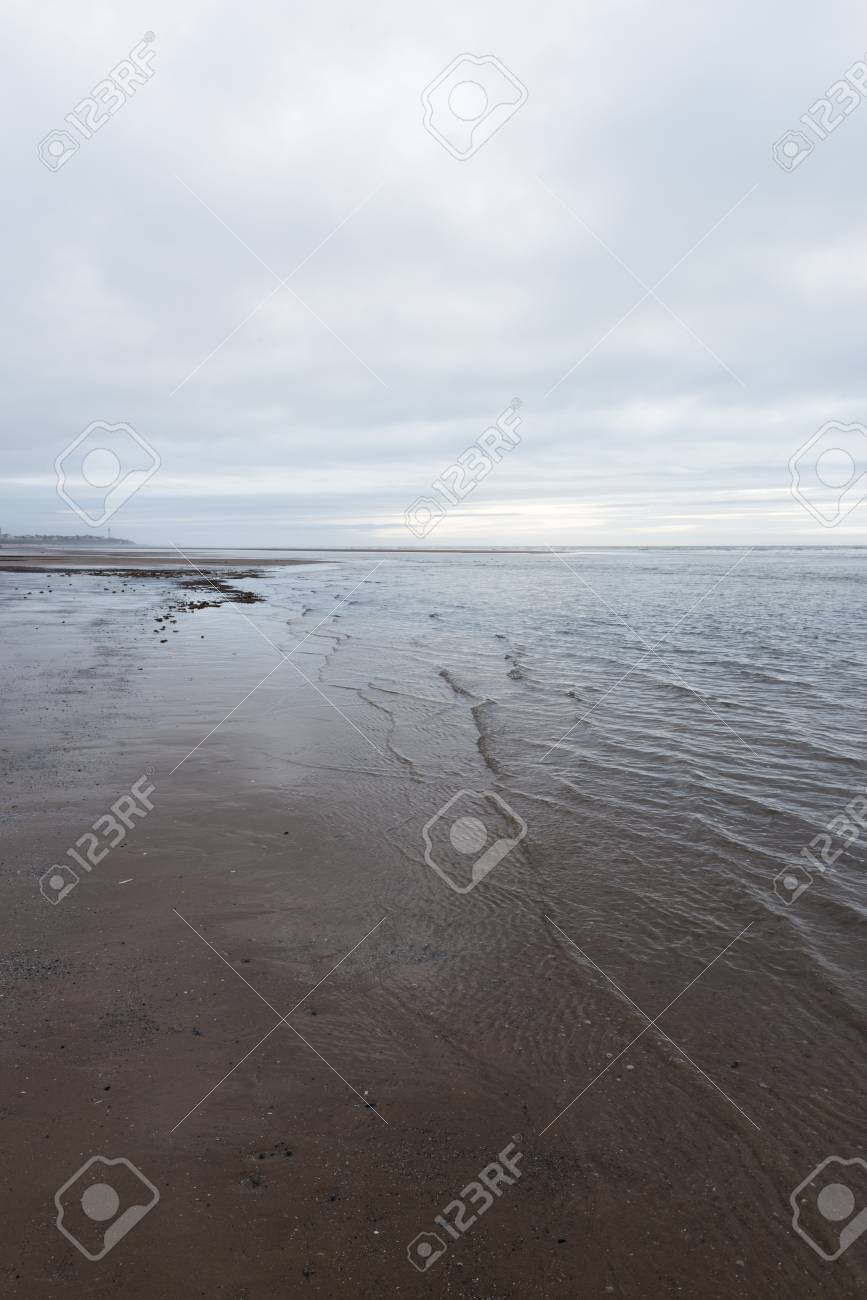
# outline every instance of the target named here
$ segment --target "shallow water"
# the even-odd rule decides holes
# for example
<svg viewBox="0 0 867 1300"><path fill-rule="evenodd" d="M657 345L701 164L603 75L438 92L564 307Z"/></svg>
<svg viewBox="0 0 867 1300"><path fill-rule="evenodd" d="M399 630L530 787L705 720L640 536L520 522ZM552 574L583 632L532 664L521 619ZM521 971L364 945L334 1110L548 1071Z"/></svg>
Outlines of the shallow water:
<svg viewBox="0 0 867 1300"><path fill-rule="evenodd" d="M222 670L245 672L230 706L286 653L307 681L285 666L265 685L285 691L274 707L255 714L271 780L283 764L290 785L307 768L322 783L324 769L354 768L358 796L369 801L399 852L415 862L424 854L421 826L460 790L498 792L528 827L515 858L509 852L496 869L498 884L514 881L518 858L528 867L517 912L555 898L588 909L608 951L627 947L631 963L657 965L680 938L724 920L783 915L792 940L861 1012L867 1012L866 978L850 932L864 912L865 842L843 846L829 871L789 908L774 891L774 880L867 783L862 744L867 716L867 551L860 549L581 550L519 555L320 553L328 565L266 570L241 584L266 596L265 604L233 608L231 647L198 676L197 692L210 670L222 690ZM459 886L467 886L474 858L445 848ZM191 762L213 762L224 737L218 734ZM162 674L187 673L191 661L182 657Z"/></svg>
<svg viewBox="0 0 867 1300"><path fill-rule="evenodd" d="M444 792L457 780L471 785L481 777L515 795L539 853L554 849L565 825L578 826L605 852L663 852L672 871L680 858L709 877L720 872L753 903L773 906L772 877L865 785L862 740L867 720L867 612L864 601L867 550L707 550L582 552L517 556L353 556L328 569L273 570L255 587L269 598L250 613L282 652L290 651L397 771ZM858 844L835 862L833 885L839 904L861 911ZM656 883L645 875L637 886L655 896Z"/></svg>
<svg viewBox="0 0 867 1300"><path fill-rule="evenodd" d="M733 988L725 1013L745 1022L775 1007L761 1033L771 1055L811 1033L832 1044L836 1014L860 1036L867 1024L867 981L858 937L865 913L866 832L850 845L834 839L835 860L793 903L779 876L867 784L862 742L867 720L867 550L702 550L568 551L558 555L344 555L327 567L275 570L251 585L268 599L244 613L310 680L258 725L268 732L268 764L283 760L290 785L309 761L316 782L304 786L313 800L322 792L323 769L352 769L354 797L364 812L358 838L383 844L414 874L389 886L388 905L424 908L430 881L418 898L417 869L424 861L424 827L432 817L446 876L460 889L472 888L473 923L480 948L529 968L539 959L539 919L554 911L572 939L593 936L590 957L653 1015L689 981L697 953L710 957L747 925L772 927L755 979ZM447 837L458 814L483 822L494 845L517 834L513 813L527 828L476 889L471 871L481 852L457 852ZM555 1008L547 1008L518 1034L536 1070L560 1070ZM457 994L493 1035L500 1011L470 967ZM492 790L506 800L507 813L485 794ZM444 1006L457 990L453 982L442 989ZM241 625L249 649L258 632Z"/></svg>

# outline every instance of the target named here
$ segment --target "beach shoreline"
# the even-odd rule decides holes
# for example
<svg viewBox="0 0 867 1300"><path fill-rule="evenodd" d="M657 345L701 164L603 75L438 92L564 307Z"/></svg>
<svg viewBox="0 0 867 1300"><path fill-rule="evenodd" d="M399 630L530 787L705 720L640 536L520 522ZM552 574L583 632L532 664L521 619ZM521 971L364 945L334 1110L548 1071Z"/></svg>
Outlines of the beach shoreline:
<svg viewBox="0 0 867 1300"><path fill-rule="evenodd" d="M421 585L408 566L372 574L367 564L276 568L244 581L258 599L249 612L229 602L178 612L177 570L113 583L93 571L66 573L29 595L0 573L0 604L7 640L3 747L5 931L0 960L7 1070L0 1101L9 1170L0 1201L10 1231L2 1250L5 1293L28 1300L86 1289L95 1299L182 1294L193 1258L202 1295L258 1300L297 1286L323 1297L428 1296L432 1284L461 1300L486 1296L573 1300L576 1294L733 1297L856 1294L861 1281L854 1250L832 1277L790 1238L788 1194L829 1145L846 1149L863 1045L856 1001L842 1019L826 961L817 971L769 886L701 854L700 837L676 852L669 807L639 864L628 855L647 763L632 755L633 778L591 786L593 737L584 733L576 763L541 780L505 734L496 708L521 716L564 656L557 623L551 660L533 661L529 637L462 631L486 594L481 569L430 566ZM160 1203L98 1267L85 1261L55 1229L53 1193L94 1153L127 1158L160 1189ZM457 894L425 863L423 828L459 785L497 790L527 817L528 836L473 892ZM522 1153L521 1176L455 1241L435 1220L511 1142ZM71 854L103 816L143 778L152 808L88 871ZM407 1246L421 1233L439 1233L448 1247L430 1279L407 1260ZM40 877L54 864L66 864L80 879L56 906L40 896ZM844 1056L854 1067L852 1085L830 1096L827 1064ZM551 796L575 770L588 798L570 809ZM508 569L490 607L526 603ZM582 716L563 691L546 734ZM590 614L551 598L563 628L587 625ZM698 728L701 715L687 693L664 696L663 716L681 706ZM675 1000L660 1034L618 990L625 989L650 1017ZM475 678L481 657L474 636L499 676L483 690ZM817 902L822 929L837 917L833 897ZM660 785L675 782L681 758L674 749Z"/></svg>

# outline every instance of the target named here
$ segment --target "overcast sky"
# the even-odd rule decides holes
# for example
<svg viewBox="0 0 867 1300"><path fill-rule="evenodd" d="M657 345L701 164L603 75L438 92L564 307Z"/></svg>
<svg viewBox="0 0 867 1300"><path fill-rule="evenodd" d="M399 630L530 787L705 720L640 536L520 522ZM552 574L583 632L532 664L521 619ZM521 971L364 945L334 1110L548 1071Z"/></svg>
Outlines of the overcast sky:
<svg viewBox="0 0 867 1300"><path fill-rule="evenodd" d="M867 52L864 5L694 0L440 3L67 4L6 5L3 373L5 400L0 525L5 531L86 532L85 524L56 493L55 459L91 422L127 423L159 454L160 468L107 521L115 534L150 544L417 545L403 513L464 450L518 397L521 441L427 537L427 544L867 543L867 503L828 529L790 496L789 458L827 422L867 423L864 341L867 107L836 91L851 113L790 172L775 163L771 146ZM470 157L459 159L423 123L422 92L461 54L496 57L474 75L470 63L432 96L431 126L461 151L467 129L455 112L479 111L466 89L449 99L450 85L481 78L492 113L512 95L519 107ZM154 73L89 138L65 120L148 33ZM55 171L39 162L38 142L61 128L79 145ZM851 430L841 437L858 465L867 448ZM473 143L490 127L483 113Z"/></svg>

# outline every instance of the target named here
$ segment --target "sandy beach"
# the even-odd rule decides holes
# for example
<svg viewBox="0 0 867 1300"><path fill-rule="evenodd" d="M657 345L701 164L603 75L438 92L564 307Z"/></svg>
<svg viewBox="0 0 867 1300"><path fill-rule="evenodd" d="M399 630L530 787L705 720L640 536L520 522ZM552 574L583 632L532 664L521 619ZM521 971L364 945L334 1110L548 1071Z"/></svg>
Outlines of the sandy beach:
<svg viewBox="0 0 867 1300"><path fill-rule="evenodd" d="M4 1004L3 1294L22 1297L195 1295L254 1300L275 1295L512 1297L857 1295L864 1289L865 1255L852 1249L832 1272L792 1234L789 1194L822 1155L862 1151L857 1105L864 1062L865 1005L847 877L797 912L780 904L758 845L794 851L812 812L787 813L761 765L691 698L644 677L618 713L579 726L580 748L540 761L617 674L611 646L636 659L627 633L590 600L576 608L570 578L534 557L282 560L276 570L226 557L225 591L202 601L152 557L136 554L134 571L113 581L105 556L88 556L88 572L0 573L4 633L3 822L4 937L0 973ZM128 1159L159 1191L159 1201L105 1258L91 1264L55 1227L55 1192L95 1154ZM425 861L424 828L454 791L496 789L527 823L527 833L476 888L457 893ZM557 708L546 703L558 666L538 648L578 627L604 663L557 683ZM791 765L785 726L732 706L725 717L753 745ZM526 582L550 599L551 629L534 613L538 645L513 633ZM614 777L612 747L629 719L654 751ZM485 1197L478 1175L505 1151L520 1153L519 1174ZM62 899L41 897L40 881L54 863L78 878ZM655 577L657 595L714 580L711 569ZM733 592L733 609L769 589L759 561ZM138 808L116 835L101 819L126 794ZM857 770L839 744L834 779L842 790ZM664 687L668 740L647 712ZM506 716L521 718L521 747L504 730ZM413 1241L444 1249L431 1266ZM755 848L735 852L749 820ZM671 650L680 665L691 648L685 638ZM258 598L246 608L231 597L238 589ZM718 819L731 840L709 838Z"/></svg>

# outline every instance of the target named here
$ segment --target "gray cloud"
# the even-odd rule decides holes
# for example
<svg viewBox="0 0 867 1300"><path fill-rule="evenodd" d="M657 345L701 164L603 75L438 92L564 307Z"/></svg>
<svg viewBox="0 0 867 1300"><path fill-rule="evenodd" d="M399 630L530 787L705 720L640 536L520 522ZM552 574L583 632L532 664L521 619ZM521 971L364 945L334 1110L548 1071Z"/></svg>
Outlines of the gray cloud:
<svg viewBox="0 0 867 1300"><path fill-rule="evenodd" d="M524 401L521 443L431 536L431 543L867 542L867 505L834 530L823 529L788 496L788 457L826 420L867 421L860 312L867 266L860 229L867 106L859 107L789 175L773 163L770 146L866 51L861 9L846 1L822 10L775 0L763 7L666 4L429 6L184 6L111 7L13 6L7 21L9 103L33 106L4 138L7 309L3 319L4 461L0 481L0 520L7 530L79 531L80 522L54 494L54 457L91 420L126 421L158 447L162 468L111 520L114 531L140 541L285 545L406 544L403 511L517 395ZM529 89L528 102L469 161L457 162L422 127L421 89L461 51L497 55ZM36 146L149 30L156 32L154 76L55 174L38 164ZM639 299L670 270L655 298Z"/></svg>

